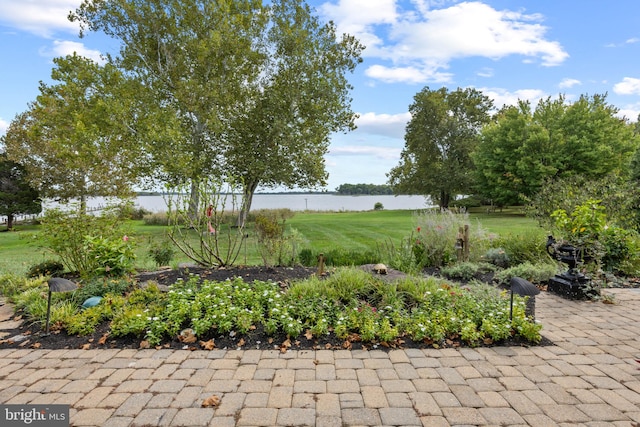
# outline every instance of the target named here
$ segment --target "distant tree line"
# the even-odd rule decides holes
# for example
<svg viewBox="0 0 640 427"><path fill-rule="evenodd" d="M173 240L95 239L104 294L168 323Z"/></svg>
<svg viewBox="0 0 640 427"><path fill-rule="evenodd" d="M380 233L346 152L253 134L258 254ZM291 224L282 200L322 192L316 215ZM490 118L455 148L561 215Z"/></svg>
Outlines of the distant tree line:
<svg viewBox="0 0 640 427"><path fill-rule="evenodd" d="M360 184L342 184L336 188L336 193L343 195L393 195L393 189L390 185L384 184L383 185L367 184L362 183Z"/></svg>

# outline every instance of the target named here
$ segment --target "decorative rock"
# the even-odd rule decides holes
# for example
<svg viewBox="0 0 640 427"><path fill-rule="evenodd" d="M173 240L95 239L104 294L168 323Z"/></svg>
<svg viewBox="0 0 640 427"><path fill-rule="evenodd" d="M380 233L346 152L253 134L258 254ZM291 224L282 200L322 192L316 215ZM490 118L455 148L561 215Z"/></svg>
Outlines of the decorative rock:
<svg viewBox="0 0 640 427"><path fill-rule="evenodd" d="M82 307L84 309L88 308L93 307L99 304L102 299L102 297L98 296L94 296L89 298L83 302Z"/></svg>
<svg viewBox="0 0 640 427"><path fill-rule="evenodd" d="M372 269L375 273L383 275L386 275L387 273L387 269L386 265L379 263L377 264L375 264Z"/></svg>

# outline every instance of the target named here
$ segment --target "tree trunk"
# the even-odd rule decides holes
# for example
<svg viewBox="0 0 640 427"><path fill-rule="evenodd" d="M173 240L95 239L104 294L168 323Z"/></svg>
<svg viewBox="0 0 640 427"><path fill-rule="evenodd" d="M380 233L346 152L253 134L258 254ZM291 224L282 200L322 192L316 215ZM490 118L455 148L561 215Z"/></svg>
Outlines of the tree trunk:
<svg viewBox="0 0 640 427"><path fill-rule="evenodd" d="M240 227L245 227L247 217L250 210L254 193L258 185L258 180L250 183L243 186L243 196L241 209L238 217L237 226Z"/></svg>
<svg viewBox="0 0 640 427"><path fill-rule="evenodd" d="M200 191L197 180L191 179L190 189L189 210L188 215L191 220L193 224L196 224L199 216Z"/></svg>
<svg viewBox="0 0 640 427"><path fill-rule="evenodd" d="M439 205L440 209L448 209L450 200L450 193L449 193L445 190L441 190L440 195L440 200Z"/></svg>
<svg viewBox="0 0 640 427"><path fill-rule="evenodd" d="M7 214L7 230L13 230L14 216L12 213L8 213L10 214Z"/></svg>

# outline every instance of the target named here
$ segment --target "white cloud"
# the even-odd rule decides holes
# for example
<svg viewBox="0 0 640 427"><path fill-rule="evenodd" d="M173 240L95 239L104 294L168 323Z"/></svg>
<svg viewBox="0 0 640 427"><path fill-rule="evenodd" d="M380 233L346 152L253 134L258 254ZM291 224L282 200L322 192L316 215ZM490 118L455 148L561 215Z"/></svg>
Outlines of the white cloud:
<svg viewBox="0 0 640 427"><path fill-rule="evenodd" d="M624 42L627 44L632 44L640 42L640 38L635 37L633 38L628 39Z"/></svg>
<svg viewBox="0 0 640 427"><path fill-rule="evenodd" d="M479 77L489 78L494 76L494 71L492 68L484 67L476 73Z"/></svg>
<svg viewBox="0 0 640 427"><path fill-rule="evenodd" d="M10 123L4 120L5 119L0 118L0 135L5 135L9 125L9 124Z"/></svg>
<svg viewBox="0 0 640 427"><path fill-rule="evenodd" d="M357 145L359 146L352 146L336 147L330 148L329 153L330 156L372 156L379 159L388 160L396 160L400 158L401 149L400 148Z"/></svg>
<svg viewBox="0 0 640 427"><path fill-rule="evenodd" d="M365 70L365 75L371 78L382 81L386 83L399 83L397 82L412 84L430 82L446 83L451 81L451 74L438 72L433 69L418 69L412 66L408 67L388 67L380 65L373 65Z"/></svg>
<svg viewBox="0 0 640 427"><path fill-rule="evenodd" d="M0 21L8 26L22 30L44 37L50 38L55 31L63 31L73 33L77 33L79 29L78 23L71 23L67 18L69 12L76 9L80 4L80 0L0 0Z"/></svg>
<svg viewBox="0 0 640 427"><path fill-rule="evenodd" d="M497 60L510 55L522 55L526 61L538 60L545 66L559 65L569 56L560 44L545 38L547 28L541 24L541 15L504 10L500 11L480 2L463 2L446 8L432 9L444 3L421 0L412 0L417 9L406 13L398 8L395 0L339 0L338 5L326 4L321 7L321 11L336 23L339 31L353 34L367 46L362 56L391 61L392 66L374 65L367 70L367 75L386 81L407 81L412 83L451 77L438 70L447 69L451 61L458 58L475 57L485 57Z"/></svg>
<svg viewBox="0 0 640 427"><path fill-rule="evenodd" d="M543 98L548 96L544 91L536 89L523 89L512 92L499 88L477 88L485 95L494 100L494 104L495 108L499 109L506 105L517 105L518 100L529 101L533 107Z"/></svg>
<svg viewBox="0 0 640 427"><path fill-rule="evenodd" d="M640 114L640 102L635 104L631 104L619 109L617 116L621 118L625 118L632 122L637 122Z"/></svg>
<svg viewBox="0 0 640 427"><path fill-rule="evenodd" d="M569 78L564 78L558 85L559 88L570 88L577 85L581 85L582 84L580 80Z"/></svg>
<svg viewBox="0 0 640 427"><path fill-rule="evenodd" d="M356 120L357 130L359 132L375 135L379 135L393 138L402 139L404 138L405 130L407 124L411 118L411 116L409 112L398 114L378 114L371 112L359 115L361 116Z"/></svg>
<svg viewBox="0 0 640 427"><path fill-rule="evenodd" d="M621 82L617 83L613 86L613 90L616 94L625 95L640 95L640 79L628 77L624 77Z"/></svg>
<svg viewBox="0 0 640 427"><path fill-rule="evenodd" d="M75 53L79 56L87 57L98 63L104 63L104 60L100 56L100 51L86 48L82 43L72 41L58 40L54 40L52 48L40 49L40 54L45 57L51 57L66 56Z"/></svg>

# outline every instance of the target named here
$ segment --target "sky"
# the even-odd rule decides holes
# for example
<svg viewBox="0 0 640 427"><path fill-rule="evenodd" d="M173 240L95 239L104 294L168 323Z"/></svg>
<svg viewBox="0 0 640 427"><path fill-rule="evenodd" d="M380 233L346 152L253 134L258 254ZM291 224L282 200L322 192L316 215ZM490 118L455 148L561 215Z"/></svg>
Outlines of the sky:
<svg viewBox="0 0 640 427"><path fill-rule="evenodd" d="M386 184L388 172L399 163L404 143L404 129L410 118L408 111L415 95L426 87L434 90L445 87L452 91L458 88L475 88L494 100L496 107L515 104L519 100L530 100L535 107L538 100L563 94L569 103L582 95L607 94L607 101L619 109L619 115L635 123L640 113L640 0L619 0L612 2L597 0L492 0L472 1L436 0L307 0L322 21L333 20L339 32L352 34L364 44L363 61L348 78L353 86L351 107L358 115L355 131L333 135L325 162L329 176L327 190L332 191L343 183ZM51 83L50 75L54 57L75 53L100 61L100 54L118 51L118 42L103 35L91 33L83 39L78 38L78 27L67 20L68 13L80 4L80 0L0 0L0 51L3 65L0 69L0 135L4 134L9 123L37 97L39 82Z"/></svg>

